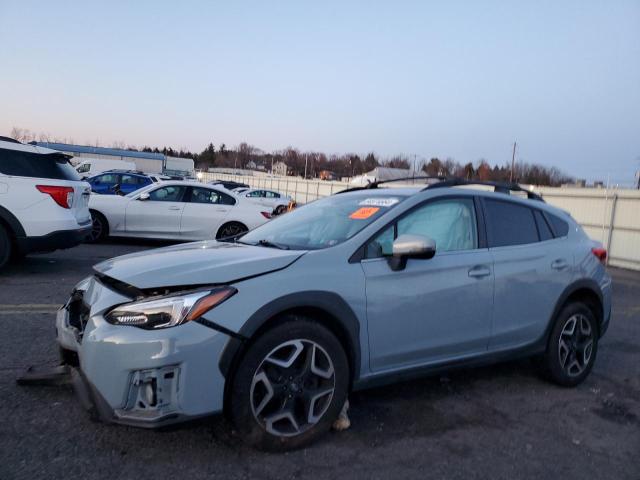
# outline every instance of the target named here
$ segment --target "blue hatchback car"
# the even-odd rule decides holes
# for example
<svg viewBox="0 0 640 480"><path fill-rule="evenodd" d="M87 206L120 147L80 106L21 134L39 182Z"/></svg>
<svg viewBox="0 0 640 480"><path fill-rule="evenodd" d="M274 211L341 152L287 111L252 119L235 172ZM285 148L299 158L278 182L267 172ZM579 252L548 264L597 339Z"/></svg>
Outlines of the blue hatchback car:
<svg viewBox="0 0 640 480"><path fill-rule="evenodd" d="M575 386L585 379L595 363L599 340L608 328L611 311L611 280L605 268L606 252L589 238L571 216L514 185L490 191L452 187L465 182L448 181L422 188L367 188L341 193L303 206L228 242L210 241L178 245L114 258L95 266L95 274L79 283L57 319L57 334L64 358L75 365L74 384L81 397L102 420L137 426L156 427L225 411L247 443L266 449L288 449L304 445L326 432L344 407L350 391L466 365L475 365L526 356L536 357L548 378L562 386Z"/></svg>
<svg viewBox="0 0 640 480"><path fill-rule="evenodd" d="M92 191L100 194L113 195L117 193L114 187L119 184L119 190L125 195L151 184L153 181L151 177L142 173L134 172L123 170L110 170L87 179L91 186Z"/></svg>

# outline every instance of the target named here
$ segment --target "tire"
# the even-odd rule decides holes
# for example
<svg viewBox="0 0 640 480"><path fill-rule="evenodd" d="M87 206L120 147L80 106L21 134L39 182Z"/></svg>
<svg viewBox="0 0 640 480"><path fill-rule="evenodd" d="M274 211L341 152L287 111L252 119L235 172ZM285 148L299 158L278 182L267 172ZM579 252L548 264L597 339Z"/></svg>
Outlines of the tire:
<svg viewBox="0 0 640 480"><path fill-rule="evenodd" d="M287 316L282 323L261 334L249 347L234 373L228 397L228 412L237 432L246 443L263 450L282 451L299 448L312 442L327 432L339 414L347 398L349 382L349 364L341 344L331 332L320 324L304 317Z"/></svg>
<svg viewBox="0 0 640 480"><path fill-rule="evenodd" d="M286 211L287 207L288 206L282 205L278 205L275 209L273 213L275 216L280 215Z"/></svg>
<svg viewBox="0 0 640 480"><path fill-rule="evenodd" d="M99 212L92 210L90 212L92 220L92 229L89 235L86 240L87 243L96 243L101 241L105 239L108 235L109 227L108 222L105 216Z"/></svg>
<svg viewBox="0 0 640 480"><path fill-rule="evenodd" d="M0 223L0 269L4 267L8 263L11 258L13 249L12 240L6 227Z"/></svg>
<svg viewBox="0 0 640 480"><path fill-rule="evenodd" d="M588 306L580 302L572 302L563 307L556 319L548 341L546 352L541 360L543 372L549 380L561 386L572 387L582 383L591 371L597 355L599 331L596 317Z"/></svg>
<svg viewBox="0 0 640 480"><path fill-rule="evenodd" d="M243 224L239 222L228 222L221 226L218 231L216 235L216 239L224 239L229 237L233 237L240 234L248 231L248 228Z"/></svg>

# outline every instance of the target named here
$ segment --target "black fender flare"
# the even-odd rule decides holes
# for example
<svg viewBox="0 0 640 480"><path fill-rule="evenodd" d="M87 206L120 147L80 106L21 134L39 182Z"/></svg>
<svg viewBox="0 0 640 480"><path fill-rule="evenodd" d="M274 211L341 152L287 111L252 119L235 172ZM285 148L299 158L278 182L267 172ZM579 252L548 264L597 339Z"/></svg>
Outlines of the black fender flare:
<svg viewBox="0 0 640 480"><path fill-rule="evenodd" d="M546 344L554 324L554 321L567 301L572 295L581 290L586 290L596 295L601 309L603 308L603 297L601 289L599 285L595 280L587 278L583 278L572 283L565 288L557 300L554 308L549 320L543 336L539 343L545 347L542 349L546 349ZM604 312L601 312L601 316L597 320L602 324L604 317Z"/></svg>
<svg viewBox="0 0 640 480"><path fill-rule="evenodd" d="M19 220L8 210L0 205L0 217L10 228L15 236L23 238L26 237L25 231Z"/></svg>
<svg viewBox="0 0 640 480"><path fill-rule="evenodd" d="M266 304L256 311L244 324L238 333L230 338L220 358L219 367L224 377L228 378L242 349L255 334L272 319L288 311L296 310L313 309L327 312L332 318L330 328L346 334L347 338L339 338L340 343L345 343L350 351L346 352L352 366L352 382L358 379L360 374L361 351L360 346L360 324L353 310L341 296L333 292L321 291L302 291L280 297Z"/></svg>

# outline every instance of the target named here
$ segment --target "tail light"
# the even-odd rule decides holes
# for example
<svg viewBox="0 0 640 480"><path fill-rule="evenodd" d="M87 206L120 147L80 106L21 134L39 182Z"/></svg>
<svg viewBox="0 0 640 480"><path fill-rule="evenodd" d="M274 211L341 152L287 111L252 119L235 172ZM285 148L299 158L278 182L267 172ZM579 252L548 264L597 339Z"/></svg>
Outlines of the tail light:
<svg viewBox="0 0 640 480"><path fill-rule="evenodd" d="M72 187L62 186L38 185L35 187L41 192L50 195L55 202L60 206L64 208L69 209L73 203L74 194L74 190Z"/></svg>
<svg viewBox="0 0 640 480"><path fill-rule="evenodd" d="M262 216L266 218L267 219L271 219L272 215L270 212L261 211Z"/></svg>
<svg viewBox="0 0 640 480"><path fill-rule="evenodd" d="M598 259L603 265L606 265L607 257L607 250L603 248L592 248L592 252Z"/></svg>

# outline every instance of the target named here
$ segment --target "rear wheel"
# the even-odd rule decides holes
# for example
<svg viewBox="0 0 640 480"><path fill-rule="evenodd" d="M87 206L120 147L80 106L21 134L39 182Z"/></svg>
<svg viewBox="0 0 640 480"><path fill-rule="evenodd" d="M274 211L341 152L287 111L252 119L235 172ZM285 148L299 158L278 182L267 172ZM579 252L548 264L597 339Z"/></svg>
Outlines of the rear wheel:
<svg viewBox="0 0 640 480"><path fill-rule="evenodd" d="M0 268L4 267L8 262L11 257L12 253L12 245L11 238L5 226L0 223Z"/></svg>
<svg viewBox="0 0 640 480"><path fill-rule="evenodd" d="M229 237L233 237L249 230L243 223L237 222L228 222L220 227L216 235L216 239L224 239Z"/></svg>
<svg viewBox="0 0 640 480"><path fill-rule="evenodd" d="M91 232L87 238L87 243L95 243L100 241L104 239L108 236L108 223L105 216L99 212L92 210L90 212L92 220L92 227Z"/></svg>
<svg viewBox="0 0 640 480"><path fill-rule="evenodd" d="M229 399L229 412L238 432L247 443L265 450L288 450L306 445L328 431L346 401L349 381L349 367L345 352L336 337L323 326L303 317L289 317L287 321L262 334L249 348L239 365L233 378Z"/></svg>
<svg viewBox="0 0 640 480"><path fill-rule="evenodd" d="M580 302L574 302L565 306L557 317L547 345L547 349L542 362L545 373L553 382L563 386L575 386L581 383L589 374L595 361L598 345L598 327L596 317L588 306Z"/></svg>

